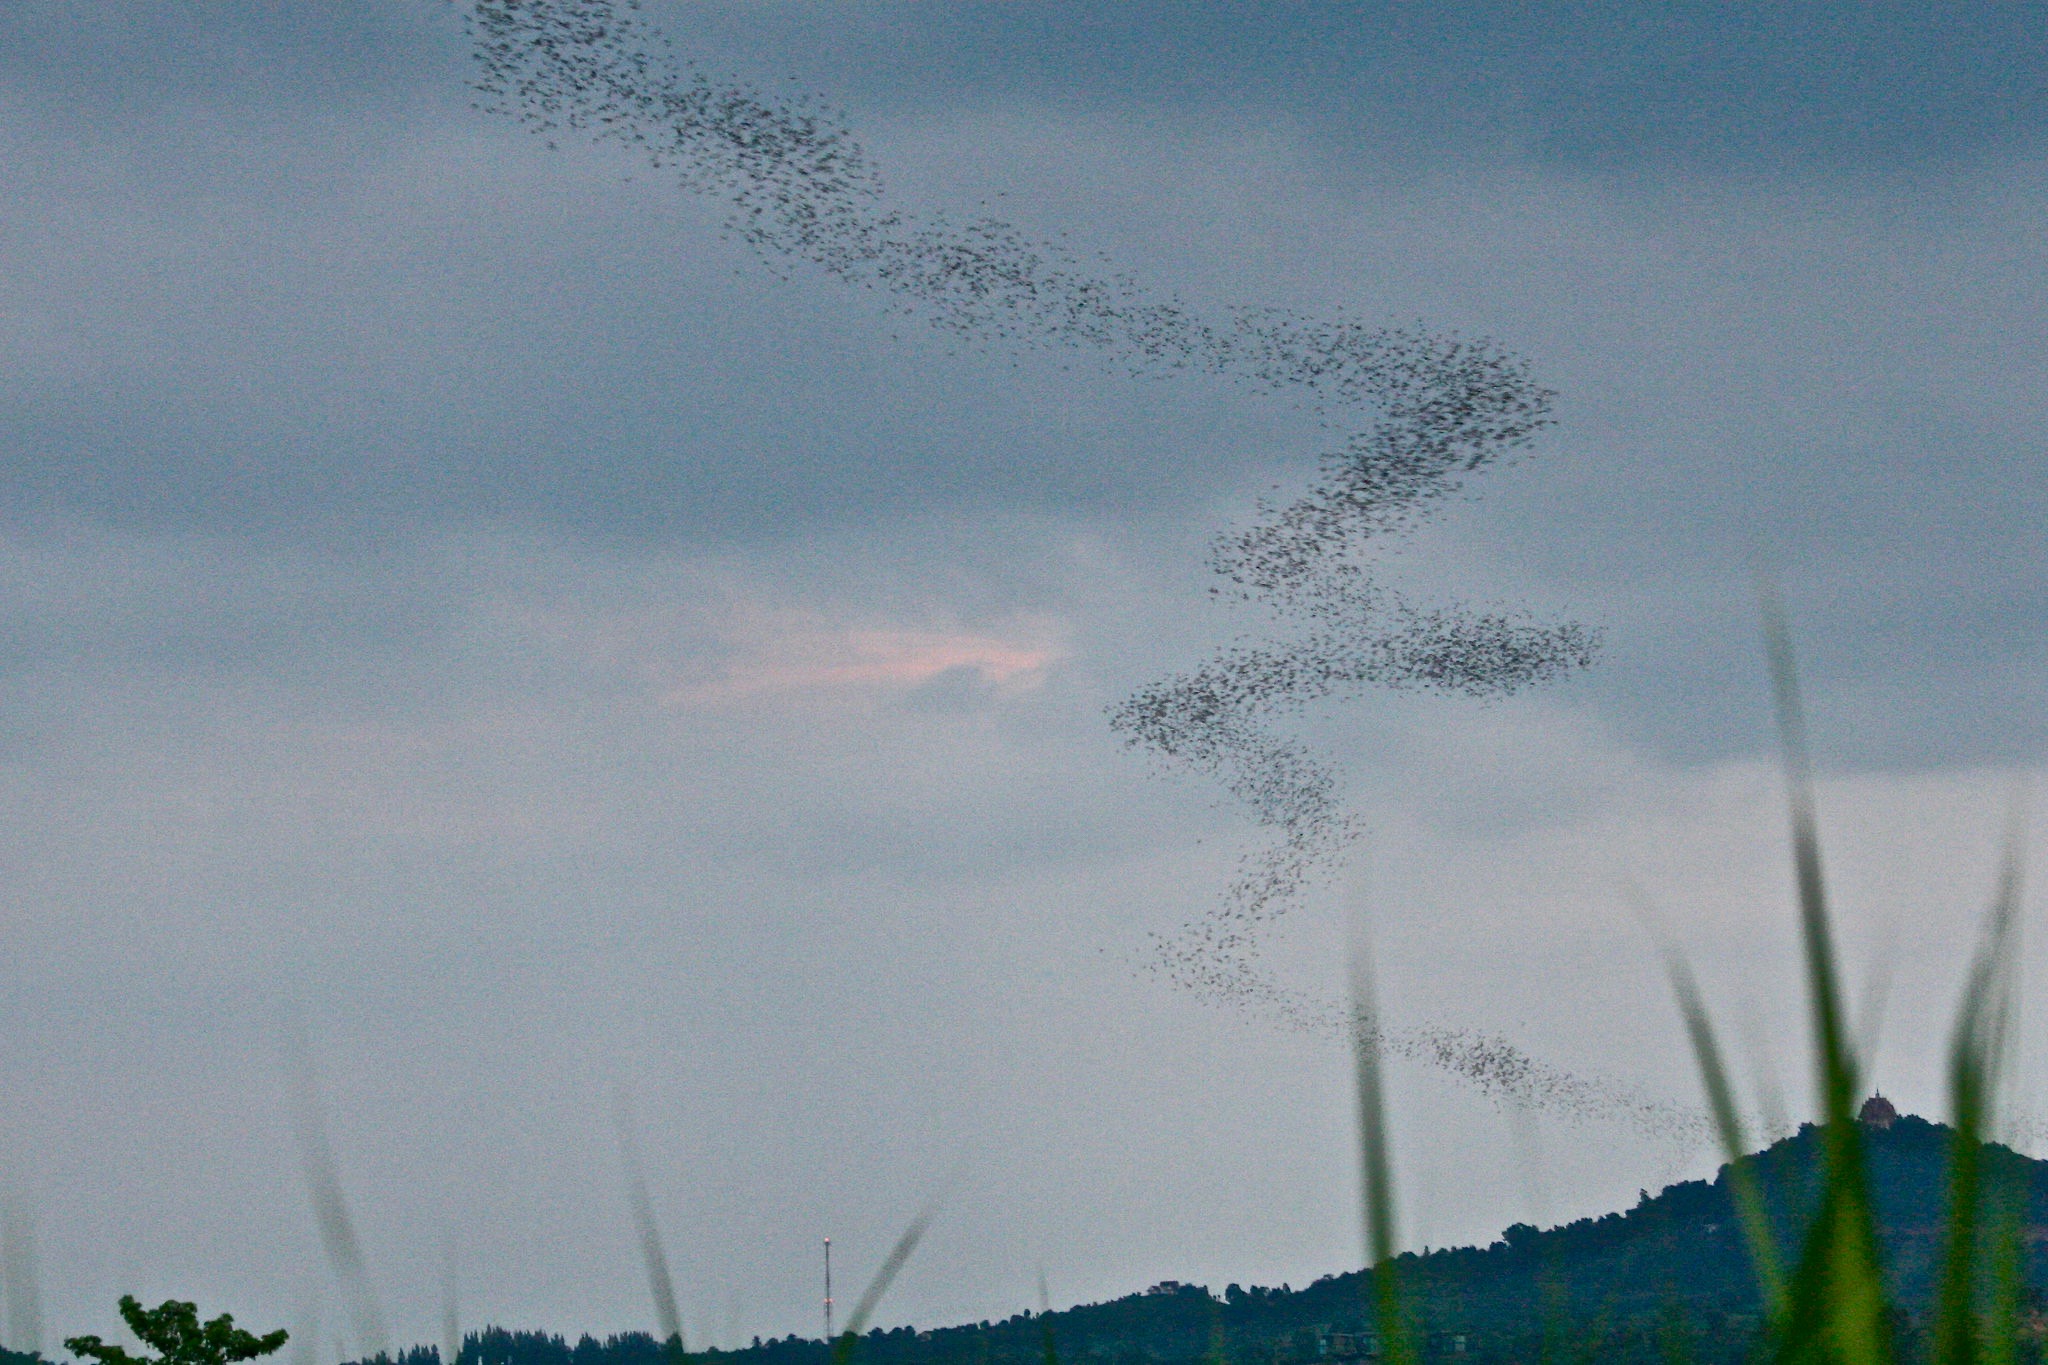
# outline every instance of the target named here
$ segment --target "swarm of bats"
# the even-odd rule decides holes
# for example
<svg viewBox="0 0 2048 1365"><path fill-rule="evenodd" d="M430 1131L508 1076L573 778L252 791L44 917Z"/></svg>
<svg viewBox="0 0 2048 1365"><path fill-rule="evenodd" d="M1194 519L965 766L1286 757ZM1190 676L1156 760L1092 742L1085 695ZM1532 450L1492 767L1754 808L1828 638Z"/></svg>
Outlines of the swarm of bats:
<svg viewBox="0 0 2048 1365"><path fill-rule="evenodd" d="M1197 370L1310 409L1339 439L1294 501L1260 505L1250 524L1217 537L1208 558L1222 594L1264 614L1274 633L1236 643L1191 669L1153 682L1111 709L1110 724L1130 745L1211 776L1273 837L1244 860L1220 903L1159 945L1159 963L1174 981L1212 997L1257 1006L1304 1028L1341 1027L1341 1010L1282 985L1259 965L1259 934L1312 880L1337 866L1358 831L1330 767L1276 723L1312 703L1373 687L1417 689L1477 698L1496 698L1587 668L1599 643L1593 629L1516 612L1418 605L1374 577L1370 553L1378 540L1407 532L1463 490L1470 477L1522 449L1552 420L1552 392L1532 380L1525 362L1483 340L1255 306L1206 313L997 218L920 215L892 206L877 170L834 110L806 97L772 95L711 77L676 55L631 0L476 0L470 13L478 105L550 138L569 133L623 146L729 210L729 229L780 271L797 262L885 296L892 308L979 343L1085 351L1138 376ZM1459 1075L1492 1097L1577 1113L1625 1111L1644 1128L1690 1127L1691 1116L1543 1065L1494 1036L1428 1028L1383 1033L1389 1049Z"/></svg>

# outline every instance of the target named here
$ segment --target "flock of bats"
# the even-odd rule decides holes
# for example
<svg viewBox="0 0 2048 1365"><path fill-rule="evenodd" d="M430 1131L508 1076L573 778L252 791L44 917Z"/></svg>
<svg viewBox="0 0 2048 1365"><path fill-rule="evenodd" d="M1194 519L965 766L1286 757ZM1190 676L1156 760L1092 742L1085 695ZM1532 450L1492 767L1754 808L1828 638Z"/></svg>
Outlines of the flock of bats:
<svg viewBox="0 0 2048 1365"><path fill-rule="evenodd" d="M1483 340L1264 306L1204 312L1053 241L987 215L957 219L893 206L874 163L833 109L807 96L773 94L711 76L681 58L632 0L476 0L469 12L477 106L548 137L580 136L626 148L689 192L723 204L730 230L781 275L798 266L883 295L889 307L975 343L1080 351L1139 377L1194 371L1226 380L1252 399L1303 404L1336 436L1305 490L1291 501L1260 504L1251 523L1217 536L1208 555L1219 593L1262 615L1270 633L1240 640L1193 667L1148 685L1110 710L1109 725L1131 746L1212 777L1270 838L1244 860L1219 902L1175 934L1158 937L1156 964L1177 984L1308 1029L1344 1028L1344 1007L1284 985L1260 961L1261 931L1341 862L1360 829L1332 768L1284 724L1304 706L1379 686L1492 699L1569 675L1593 662L1598 634L1580 623L1412 601L1374 575L1370 551L1434 514L1483 470L1526 446L1551 420L1552 392L1532 380L1525 361ZM1396 1028L1380 1023L1379 1042L1390 1051L1461 1078L1490 1098L1579 1118L1608 1115L1663 1136L1697 1131L1696 1114L1542 1063L1499 1036L1440 1027Z"/></svg>

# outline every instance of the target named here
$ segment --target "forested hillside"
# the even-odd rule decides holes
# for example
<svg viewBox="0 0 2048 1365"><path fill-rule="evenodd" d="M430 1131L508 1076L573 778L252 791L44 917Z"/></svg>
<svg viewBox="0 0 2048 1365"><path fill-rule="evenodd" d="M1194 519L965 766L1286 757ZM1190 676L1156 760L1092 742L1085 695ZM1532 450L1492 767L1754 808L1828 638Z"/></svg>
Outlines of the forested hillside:
<svg viewBox="0 0 2048 1365"><path fill-rule="evenodd" d="M1680 1182L1626 1210L1542 1230L1518 1223L1490 1245L1404 1254L1398 1262L1402 1288L1429 1354L1479 1362L1554 1358L1559 1349L1595 1352L1601 1359L1666 1359L1680 1347L1695 1361L1742 1359L1759 1323L1759 1303L1741 1232L1731 1211L1725 1166L1713 1181ZM926 1330L903 1327L868 1332L855 1349L861 1365L978 1365L1059 1360L1119 1363L1234 1360L1272 1364L1370 1355L1375 1348L1359 1272L1295 1288L1168 1286L1058 1312ZM1891 1280L1908 1314L1901 1335L1910 1347L1938 1257L1948 1128L1909 1116L1864 1132ZM467 1338L459 1365L657 1365L664 1353L645 1333L581 1341L492 1329ZM2048 1286L2048 1165L1996 1145L1987 1150L1988 1187L2006 1192L2021 1226L2030 1303ZM1819 1130L1808 1127L1757 1155L1756 1171L1789 1258L1818 1184ZM825 1365L831 1356L822 1340L791 1337L691 1355L703 1365ZM438 1365L438 1352L422 1347L394 1365Z"/></svg>
<svg viewBox="0 0 2048 1365"><path fill-rule="evenodd" d="M1677 1183L1629 1209L1544 1230L1517 1223L1490 1245L1403 1254L1397 1261L1400 1288L1427 1357L1480 1363L1572 1359L1737 1362L1754 1346L1761 1310L1740 1227L1732 1212L1725 1166L1713 1180ZM1360 1271L1293 1288L1165 1284L1104 1303L943 1328L871 1330L852 1346L856 1365L1053 1365L1057 1361L1118 1365L1194 1362L1264 1365L1356 1360L1377 1354ZM1884 1128L1863 1128L1889 1278L1904 1312L1899 1339L1910 1355L1923 1328L1940 1244L1949 1129L1908 1115ZM1995 1145L1985 1149L1986 1187L2022 1240L2027 1359L2039 1361L2048 1278L2048 1164ZM579 1339L490 1327L464 1339L459 1365L682 1365L648 1333ZM1809 1126L1756 1156L1755 1169L1785 1255L1791 1259L1819 1183L1819 1131ZM790 1336L735 1349L690 1352L689 1365L828 1365L833 1354L821 1339ZM441 1365L437 1348L419 1347L359 1365ZM37 1365L35 1356L0 1350L0 1365Z"/></svg>

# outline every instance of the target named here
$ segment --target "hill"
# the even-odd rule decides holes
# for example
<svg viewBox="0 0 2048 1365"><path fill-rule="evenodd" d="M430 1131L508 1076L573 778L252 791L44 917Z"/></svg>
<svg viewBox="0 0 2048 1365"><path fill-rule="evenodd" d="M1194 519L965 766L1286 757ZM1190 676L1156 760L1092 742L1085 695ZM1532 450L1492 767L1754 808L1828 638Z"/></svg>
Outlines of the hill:
<svg viewBox="0 0 2048 1365"><path fill-rule="evenodd" d="M1515 1224L1492 1244L1401 1255L1398 1275L1430 1356L1482 1364L1555 1357L1564 1344L1606 1360L1666 1360L1676 1347L1701 1364L1744 1359L1760 1323L1760 1302L1722 1167L1714 1179L1678 1183L1626 1210L1542 1230ZM872 1330L858 1344L858 1365L1046 1365L1048 1344L1062 1361L1120 1365L1229 1360L1269 1365L1358 1359L1375 1352L1360 1272L1350 1272L1297 1289L1163 1284L1141 1293L1057 1312L928 1330ZM1889 1280L1904 1311L1901 1340L1909 1347L1928 1302L1940 1250L1948 1127L1908 1115L1884 1127L1863 1127ZM558 1337L491 1329L466 1340L460 1365L657 1365L662 1353L644 1333L570 1344ZM1809 1126L1758 1154L1754 1164L1787 1259L1817 1194L1821 1166L1819 1131ZM2023 1273L2031 1304L2048 1288L2048 1164L1994 1144L1986 1148L1987 1187L2015 1195L2025 1251ZM829 1365L824 1342L792 1336L739 1349L691 1353L697 1365ZM438 1365L438 1353L422 1347L395 1365Z"/></svg>

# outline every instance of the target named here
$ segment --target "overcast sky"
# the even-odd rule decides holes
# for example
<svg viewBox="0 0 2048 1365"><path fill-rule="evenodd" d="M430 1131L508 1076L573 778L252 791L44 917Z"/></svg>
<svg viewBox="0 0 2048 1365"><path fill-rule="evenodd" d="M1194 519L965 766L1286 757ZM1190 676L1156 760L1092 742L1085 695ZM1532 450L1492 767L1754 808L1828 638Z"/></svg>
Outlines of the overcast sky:
<svg viewBox="0 0 2048 1365"><path fill-rule="evenodd" d="M107 5L30 0L0 40L0 1196L35 1219L44 1344L112 1327L115 1296L189 1297L260 1327L309 1325L320 1363L364 1346L319 1247L293 1131L301 1051L393 1339L437 1341L446 1265L465 1321L575 1332L652 1328L612 1115L627 1093L692 1344L819 1329L818 1239L857 1287L921 1204L951 1191L880 1319L929 1325L1008 1313L1129 1292L1160 1278L1298 1284L1361 1259L1341 1049L1162 982L1147 945L1212 907L1257 834L1213 786L1122 747L1104 710L1257 624L1211 598L1203 548L1269 488L1300 485L1328 438L1299 412L1201 377L1135 380L1088 357L951 338L799 263L767 262L721 234L722 212L609 150L543 142L472 108L461 8L436 0ZM1279 304L1491 336L1558 391L1559 425L1387 560L1418 598L1519 604L1599 626L1604 649L1587 675L1498 704L1386 693L1305 714L1368 831L1353 859L1275 927L1270 958L1290 985L1335 991L1351 918L1367 925L1396 1023L1494 1032L1617 1093L1688 1105L1695 1091L1653 947L1622 888L1639 883L1697 959L1763 1112L1805 1108L1785 846L1751 575L1783 582L1804 663L1851 976L1889 981L1873 1074L1902 1107L1939 1115L1938 1055L2011 790L2047 757L2048 15L2040 5L1681 5L648 4L648 14L708 71L840 108L905 206L1002 216L1201 305ZM1402 1062L1393 1085L1405 1241L1440 1245L1622 1206L1713 1158L1626 1120L1505 1110L1455 1078ZM2019 1114L2048 1105L2038 1049L2018 1069Z"/></svg>

